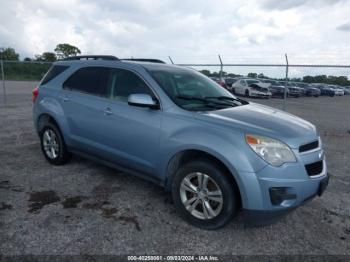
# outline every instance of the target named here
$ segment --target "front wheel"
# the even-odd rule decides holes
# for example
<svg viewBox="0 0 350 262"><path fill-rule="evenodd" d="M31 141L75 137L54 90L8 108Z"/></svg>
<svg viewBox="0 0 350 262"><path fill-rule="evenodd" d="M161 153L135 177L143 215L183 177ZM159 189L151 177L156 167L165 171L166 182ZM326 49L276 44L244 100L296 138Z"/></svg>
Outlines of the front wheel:
<svg viewBox="0 0 350 262"><path fill-rule="evenodd" d="M175 205L179 213L186 221L195 226L204 229L211 230L219 228L228 223L236 214L238 210L239 197L236 187L228 177L229 174L225 174L220 167L203 160L197 160L187 164L178 170L174 178L172 186L172 193Z"/></svg>

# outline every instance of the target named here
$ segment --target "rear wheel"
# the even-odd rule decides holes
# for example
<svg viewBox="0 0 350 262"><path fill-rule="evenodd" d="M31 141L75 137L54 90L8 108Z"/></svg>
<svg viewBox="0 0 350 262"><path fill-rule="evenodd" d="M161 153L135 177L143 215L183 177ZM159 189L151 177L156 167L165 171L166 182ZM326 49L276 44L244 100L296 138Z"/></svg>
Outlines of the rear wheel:
<svg viewBox="0 0 350 262"><path fill-rule="evenodd" d="M204 160L197 160L187 164L178 170L174 178L172 188L172 192L175 205L181 216L189 223L197 227L210 230L220 228L226 224L236 215L238 208L238 199L237 190L228 177L219 167Z"/></svg>
<svg viewBox="0 0 350 262"><path fill-rule="evenodd" d="M61 165L66 163L70 158L70 153L67 151L66 146L60 131L55 125L51 123L47 123L44 128L40 132L41 148L44 155L46 159L50 164L57 165Z"/></svg>

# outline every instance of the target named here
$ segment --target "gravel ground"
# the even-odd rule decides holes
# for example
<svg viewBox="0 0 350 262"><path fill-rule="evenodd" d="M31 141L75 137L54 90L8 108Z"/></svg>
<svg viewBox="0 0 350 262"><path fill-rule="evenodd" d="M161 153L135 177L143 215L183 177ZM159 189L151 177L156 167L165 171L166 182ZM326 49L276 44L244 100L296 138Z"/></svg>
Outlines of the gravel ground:
<svg viewBox="0 0 350 262"><path fill-rule="evenodd" d="M38 254L43 255L68 254L212 254L220 255L237 254L350 254L350 114L350 97L291 98L287 102L288 111L308 120L317 126L322 136L326 152L331 177L329 187L321 198L317 198L296 210L279 222L271 226L252 228L245 228L240 216L223 229L215 231L203 231L187 224L176 214L170 195L161 188L150 183L75 156L70 163L64 166L51 166L45 160L40 150L38 138L34 132L31 113L31 91L37 83L31 82L7 82L7 104L5 108L2 95L0 100L0 255ZM282 108L282 100L278 99L256 101L278 108Z"/></svg>

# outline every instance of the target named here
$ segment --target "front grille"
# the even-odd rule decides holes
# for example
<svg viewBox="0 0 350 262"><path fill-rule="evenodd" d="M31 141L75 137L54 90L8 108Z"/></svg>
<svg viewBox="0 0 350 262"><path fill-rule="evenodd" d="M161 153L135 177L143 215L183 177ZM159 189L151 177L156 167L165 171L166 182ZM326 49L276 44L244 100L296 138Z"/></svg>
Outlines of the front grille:
<svg viewBox="0 0 350 262"><path fill-rule="evenodd" d="M307 144L305 144L299 147L299 151L300 153L303 152L309 151L315 149L319 147L319 142L318 140Z"/></svg>
<svg viewBox="0 0 350 262"><path fill-rule="evenodd" d="M322 160L320 161L305 165L305 168L309 176L313 176L321 174L323 170L323 162Z"/></svg>

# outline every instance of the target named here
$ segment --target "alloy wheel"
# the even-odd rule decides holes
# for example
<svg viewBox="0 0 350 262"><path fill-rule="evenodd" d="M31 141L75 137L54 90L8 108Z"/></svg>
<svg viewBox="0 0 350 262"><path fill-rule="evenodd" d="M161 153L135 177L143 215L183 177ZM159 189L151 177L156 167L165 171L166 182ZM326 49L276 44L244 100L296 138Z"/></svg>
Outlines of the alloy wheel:
<svg viewBox="0 0 350 262"><path fill-rule="evenodd" d="M42 138L43 142L43 147L46 155L51 159L55 159L58 157L59 151L59 146L57 137L54 131L50 129L46 129L44 133Z"/></svg>
<svg viewBox="0 0 350 262"><path fill-rule="evenodd" d="M187 211L191 213L195 217L204 220L212 219L219 215L222 209L223 205L223 195L221 190L217 183L209 176L207 174L199 172L194 172L196 173L191 173L184 177L181 183L180 190L180 194L181 200Z"/></svg>

